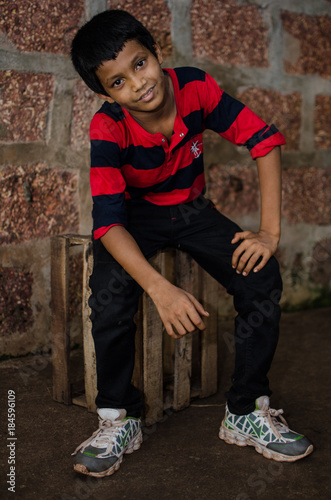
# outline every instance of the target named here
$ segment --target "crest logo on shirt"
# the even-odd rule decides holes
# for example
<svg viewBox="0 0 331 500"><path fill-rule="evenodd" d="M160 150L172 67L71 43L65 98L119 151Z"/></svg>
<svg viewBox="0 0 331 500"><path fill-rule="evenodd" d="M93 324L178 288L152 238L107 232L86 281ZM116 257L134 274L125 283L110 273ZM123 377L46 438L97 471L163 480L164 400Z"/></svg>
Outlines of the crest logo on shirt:
<svg viewBox="0 0 331 500"><path fill-rule="evenodd" d="M192 142L192 145L190 149L191 153L193 154L195 158L197 158L201 155L202 151L202 147L201 149L202 144L197 141L196 142Z"/></svg>

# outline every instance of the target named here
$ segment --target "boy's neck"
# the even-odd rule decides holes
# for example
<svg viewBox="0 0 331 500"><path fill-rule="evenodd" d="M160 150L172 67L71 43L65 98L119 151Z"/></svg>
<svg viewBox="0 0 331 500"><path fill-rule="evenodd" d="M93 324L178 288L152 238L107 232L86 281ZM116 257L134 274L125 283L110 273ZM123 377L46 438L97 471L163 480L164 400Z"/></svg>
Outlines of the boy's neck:
<svg viewBox="0 0 331 500"><path fill-rule="evenodd" d="M170 142L173 131L175 119L177 111L174 90L172 80L169 73L164 72L165 84L165 94L163 102L159 108L151 112L144 112L138 113L134 112L130 112L131 115L138 124L148 132L153 134L156 133L162 133L168 140Z"/></svg>

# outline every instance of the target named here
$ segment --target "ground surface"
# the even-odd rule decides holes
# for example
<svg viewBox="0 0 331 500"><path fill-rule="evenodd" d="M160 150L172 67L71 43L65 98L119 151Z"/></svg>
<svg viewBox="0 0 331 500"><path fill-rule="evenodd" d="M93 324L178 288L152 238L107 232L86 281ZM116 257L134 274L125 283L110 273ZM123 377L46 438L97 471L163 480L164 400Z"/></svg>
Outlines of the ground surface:
<svg viewBox="0 0 331 500"><path fill-rule="evenodd" d="M187 499L230 500L331 499L330 464L331 460L329 431L331 407L330 392L330 338L331 309L320 309L282 315L281 338L270 376L273 392L272 407L284 409L286 418L293 429L307 435L315 445L315 453L301 461L292 464L271 462L258 454L250 447L242 448L218 440L218 428L224 412L224 392L227 388L232 367L233 353L228 339L231 325L223 322L220 337L220 386L218 394L206 399L193 401L191 407L178 413L169 412L162 422L148 429L141 449L126 458L120 469L114 476L100 480L77 475L72 469L70 455L77 445L88 437L97 427L96 416L77 406L67 406L51 401L51 365L49 356L6 361L0 364L1 386L1 406L0 495L2 499L17 498L25 500L146 500ZM7 402L9 390L15 391L16 403L16 416L15 441L8 439ZM8 458L15 458L15 493L8 491L9 470Z"/></svg>

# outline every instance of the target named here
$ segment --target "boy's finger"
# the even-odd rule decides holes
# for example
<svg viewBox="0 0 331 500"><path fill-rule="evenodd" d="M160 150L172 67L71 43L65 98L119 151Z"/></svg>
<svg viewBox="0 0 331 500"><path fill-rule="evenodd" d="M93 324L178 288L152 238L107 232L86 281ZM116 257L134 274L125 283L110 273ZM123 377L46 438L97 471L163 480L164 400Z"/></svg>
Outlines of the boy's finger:
<svg viewBox="0 0 331 500"><path fill-rule="evenodd" d="M176 333L175 332L171 324L167 324L169 325L164 325L168 335L173 338L176 339L181 338L179 337L181 336Z"/></svg>
<svg viewBox="0 0 331 500"><path fill-rule="evenodd" d="M246 276L253 270L255 271L253 272L257 272L263 268L266 264L271 256L272 255L268 253L270 252L265 252L263 253L255 254L249 261L247 265L242 273L245 277ZM255 264L260 260L258 259L260 259L261 259L258 265Z"/></svg>
<svg viewBox="0 0 331 500"><path fill-rule="evenodd" d="M208 317L209 315L208 311L205 310L203 306L194 296L187 292L186 292L198 313L203 315L204 316Z"/></svg>
<svg viewBox="0 0 331 500"><path fill-rule="evenodd" d="M263 256L262 260L261 261L255 268L254 266L253 272L257 272L261 270L267 263L269 259L268 256Z"/></svg>
<svg viewBox="0 0 331 500"><path fill-rule="evenodd" d="M251 267L256 263L257 259L254 258L254 250L252 249L247 249L240 257L239 261L236 267L236 272L239 274L243 273L244 275L244 271L245 271Z"/></svg>
<svg viewBox="0 0 331 500"><path fill-rule="evenodd" d="M245 237L250 233L247 231L241 231L243 232L238 232L236 233L231 241L232 244L236 243L241 240L246 238Z"/></svg>
<svg viewBox="0 0 331 500"><path fill-rule="evenodd" d="M191 333L196 330L197 327L196 326L191 320L189 316L187 316L181 320L184 331L182 332L178 330L178 334L179 332L182 336L183 335L187 333Z"/></svg>
<svg viewBox="0 0 331 500"><path fill-rule="evenodd" d="M195 313L190 316L190 318L192 322L195 326L195 329L198 329L202 331L206 329L206 326L201 317L199 314Z"/></svg>
<svg viewBox="0 0 331 500"><path fill-rule="evenodd" d="M253 268L261 256L257 254L255 254L251 256L251 257L247 262L243 269L241 274L244 276L247 276Z"/></svg>
<svg viewBox="0 0 331 500"><path fill-rule="evenodd" d="M195 303L194 305L198 312L204 316L207 317L209 317L209 312L205 310L203 306L197 301L196 305Z"/></svg>
<svg viewBox="0 0 331 500"><path fill-rule="evenodd" d="M194 305L192 304L193 307L189 313L188 313L190 321L195 325L195 329L197 328L200 330L204 330L206 327L200 315Z"/></svg>
<svg viewBox="0 0 331 500"><path fill-rule="evenodd" d="M245 242L242 242L236 249L233 253L232 258L232 266L233 268L237 268L241 256L246 250L246 246Z"/></svg>

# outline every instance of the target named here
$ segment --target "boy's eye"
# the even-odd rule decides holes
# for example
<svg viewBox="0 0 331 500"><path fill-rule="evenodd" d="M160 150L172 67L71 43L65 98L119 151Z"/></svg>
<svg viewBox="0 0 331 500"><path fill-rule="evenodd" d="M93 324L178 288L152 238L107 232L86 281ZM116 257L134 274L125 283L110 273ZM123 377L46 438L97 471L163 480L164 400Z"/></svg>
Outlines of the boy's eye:
<svg viewBox="0 0 331 500"><path fill-rule="evenodd" d="M139 68L142 67L145 63L145 59L140 60L137 64L138 69Z"/></svg>
<svg viewBox="0 0 331 500"><path fill-rule="evenodd" d="M122 81L121 79L117 79L117 80L113 82L112 87L116 87L120 85L121 85Z"/></svg>

